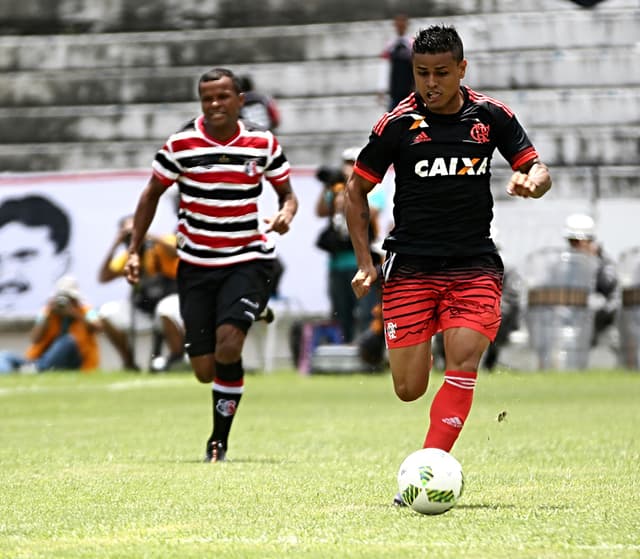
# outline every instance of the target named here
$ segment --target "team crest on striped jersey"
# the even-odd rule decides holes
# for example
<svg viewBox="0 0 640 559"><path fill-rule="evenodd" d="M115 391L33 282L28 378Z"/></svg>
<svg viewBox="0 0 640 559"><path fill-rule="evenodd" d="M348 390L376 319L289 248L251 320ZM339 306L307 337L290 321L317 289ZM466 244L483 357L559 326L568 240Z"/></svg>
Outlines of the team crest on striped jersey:
<svg viewBox="0 0 640 559"><path fill-rule="evenodd" d="M258 160L254 159L252 159L245 162L244 169L245 174L250 177L254 177L254 176L258 175Z"/></svg>

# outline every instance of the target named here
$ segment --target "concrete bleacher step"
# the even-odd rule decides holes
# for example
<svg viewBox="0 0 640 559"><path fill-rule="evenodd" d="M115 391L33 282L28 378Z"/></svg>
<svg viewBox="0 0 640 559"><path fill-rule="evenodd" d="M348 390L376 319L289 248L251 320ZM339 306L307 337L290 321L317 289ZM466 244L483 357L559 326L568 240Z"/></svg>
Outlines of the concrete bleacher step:
<svg viewBox="0 0 640 559"><path fill-rule="evenodd" d="M441 15L459 12L463 6L456 7L446 0L423 0L419 2L399 2L395 0L352 0L347 7L341 0L308 0L301 2L274 0L182 0L178 3L174 0L110 0L106 2L101 0L29 0L0 0L0 30L6 33L54 34L111 31L134 31L236 27L252 27L268 25L297 25L315 22L338 22L368 19L386 19L400 9L404 9L412 16ZM473 1L465 0L464 4L472 5Z"/></svg>
<svg viewBox="0 0 640 559"><path fill-rule="evenodd" d="M246 29L242 28L213 29L161 32L92 34L89 42L86 35L29 36L6 36L0 38L0 70L9 71L57 70L115 68L229 65L233 64L355 58L360 58L378 54L391 31L388 20L327 24L315 24L281 27L258 27L251 30L251 41L247 41ZM547 12L516 14L494 13L479 19L471 19L466 16L451 16L446 21L456 26L464 39L467 54L472 58L474 52L531 49L560 49L592 47L598 45L605 47L631 45L635 44L640 23L640 9L618 9L600 13L596 11L574 10L559 13ZM441 21L437 18L418 18L410 23L416 29Z"/></svg>
<svg viewBox="0 0 640 559"><path fill-rule="evenodd" d="M629 165L636 164L638 160L640 140L640 124L629 126L597 126L538 128L530 132L530 138L543 158L551 164L570 165Z"/></svg>
<svg viewBox="0 0 640 559"><path fill-rule="evenodd" d="M66 141L30 143L0 143L0 167L5 171L40 171L56 169L103 169L146 168L164 141L164 137L158 140L144 139L135 141L119 139L80 141ZM640 140L640 125L631 125L623 127L599 126L538 128L529 131L530 136L545 161L552 165L637 165ZM316 132L278 135L292 165L307 165L336 164L340 159L340 154L346 147L362 145L366 142L370 130L356 130ZM501 157L496 153L495 157L496 165L500 165Z"/></svg>
<svg viewBox="0 0 640 559"><path fill-rule="evenodd" d="M334 164L344 146L362 144L382 110L375 97L379 68L377 53L392 31L388 12L381 16L375 11L396 4L390 0L351 2L349 12L338 19L332 10L337 6L344 12L343 2L314 0L294 5L278 0L257 3L247 0L183 0L180 4L169 0L55 0L0 0L0 31L19 21L33 26L32 31L18 26L18 32L50 34L0 36L0 143L0 164L4 170L91 169L145 167L165 137L198 112L196 78L213 65L228 65L238 73L250 72L259 88L276 96L284 119L278 135L295 165ZM640 8L637 0L606 0L592 9L580 9L570 0L542 0L533 4L512 0L467 0L426 2L410 5L437 6L424 17L417 11L410 20L414 28L444 21L456 25L464 38L469 66L465 82L483 93L497 97L514 109L548 162L558 165L627 164L638 159L638 126L640 122L640 67L637 63ZM311 16L324 8L325 13L320 19ZM466 15L437 16L445 11ZM36 29L48 18L49 28ZM251 31L233 25L254 25ZM334 23L306 24L320 20Z"/></svg>
<svg viewBox="0 0 640 559"><path fill-rule="evenodd" d="M551 170L553 181L553 187L545 197L545 200L580 200L586 203L599 197L612 199L629 198L637 198L640 185L640 178L635 165L623 165L617 166L595 165L568 166L552 165ZM506 185L512 172L508 167L502 165L492 169L492 192L495 200L515 202L519 200L508 195L506 191Z"/></svg>
<svg viewBox="0 0 640 559"><path fill-rule="evenodd" d="M70 74L62 72L25 72L5 73L0 83L0 106L9 107L23 106L148 103L171 103L195 100L197 78L209 67L167 67L161 72L154 68L129 68L104 70L100 72L84 70ZM598 86L616 88L640 85L640 64L636 64L637 52L627 47L612 47L607 49L586 48L563 51L535 50L475 53L468 67L466 81L477 89L537 89L583 87L593 86L595 79ZM329 95L352 95L376 92L379 61L376 57L358 60L320 60L291 63L271 63L230 66L237 73L251 73L260 89L280 98L311 97Z"/></svg>
<svg viewBox="0 0 640 559"><path fill-rule="evenodd" d="M160 142L201 111L196 100L186 103L107 105L93 105L28 107L0 109L0 143L48 142L54 136L56 141L145 140L156 140ZM602 133L593 126L603 127L606 135L612 135L605 130L615 125L624 128L633 123L640 123L640 86L626 89L616 88L553 89L518 91L506 90L502 91L488 90L482 92L505 103L513 109L522 123L531 131L544 127L562 127L570 131L579 130L588 124L585 136ZM278 131L279 136L349 130L367 134L385 110L375 95L352 96L327 96L316 98L282 99L277 101L283 122Z"/></svg>
<svg viewBox="0 0 640 559"><path fill-rule="evenodd" d="M455 14L506 13L516 14L525 12L531 14L554 11L559 12L575 9L576 5L566 0L542 0L524 3L518 0L424 0L420 2L389 0L353 0L347 5L339 0L308 0L304 2L284 2L280 0L235 0L231 1L215 0L139 0L135 2L127 0L21 0L0 0L0 30L4 34L53 34L114 31L193 29L232 27L252 27L268 25L297 25L315 22L338 22L371 19L386 19L399 10L405 10L413 17L425 16L438 17ZM607 0L606 7L599 5L592 10L596 12L619 7L637 7L635 0Z"/></svg>
<svg viewBox="0 0 640 559"><path fill-rule="evenodd" d="M16 144L0 144L0 168L5 172L38 172L72 170L104 170L149 168L154 155L162 143L157 142L105 141L103 142L59 142Z"/></svg>

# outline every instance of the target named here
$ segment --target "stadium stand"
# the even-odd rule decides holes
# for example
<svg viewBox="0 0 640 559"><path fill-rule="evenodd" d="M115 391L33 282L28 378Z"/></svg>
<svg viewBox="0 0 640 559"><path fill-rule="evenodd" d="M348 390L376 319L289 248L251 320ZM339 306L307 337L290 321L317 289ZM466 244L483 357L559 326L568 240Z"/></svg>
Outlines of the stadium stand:
<svg viewBox="0 0 640 559"><path fill-rule="evenodd" d="M310 0L303 2L276 0L137 0L0 0L0 168L6 173L133 169L147 169L153 153L169 134L198 112L195 81L200 73L215 65L229 66L239 74L250 73L260 89L276 97L283 118L278 134L293 165L312 168L337 161L344 146L363 144L382 109L376 95L380 51L390 32L389 17L400 10L409 13L411 29L442 22L455 24L463 38L470 63L466 81L475 88L508 103L520 117L546 162L553 165L555 186L552 196L576 200L636 198L640 185L640 66L635 62L640 48L640 6L637 0L604 0L588 10L569 0L543 0L527 3L516 0L352 0L347 11L343 0ZM539 227L551 218L549 206L533 212L501 216L519 226L521 246L533 245L543 231L552 239L553 227ZM494 159L495 200L505 200L502 185L509 172L499 156Z"/></svg>
<svg viewBox="0 0 640 559"><path fill-rule="evenodd" d="M279 135L294 165L315 165L337 160L341 146L363 143L381 108L375 97L379 50L389 32L388 15L401 4L391 1L353 2L345 13L340 2L285 3L274 0L258 4L245 1L184 1L178 7L169 1L143 2L83 0L79 2L35 0L1 0L0 72L0 164L5 171L46 171L88 169L145 168L159 141L195 113L195 76L212 65L229 65L240 73L251 73L260 88L277 97L283 117ZM584 167L598 167L598 181L618 189L638 184L638 147L640 136L640 67L636 64L640 10L636 0L607 0L588 10L566 0L546 0L536 3L535 11L525 11L516 0L406 3L414 28L445 19L460 28L471 61L467 82L511 105L528 127L529 132L568 190L592 176Z"/></svg>

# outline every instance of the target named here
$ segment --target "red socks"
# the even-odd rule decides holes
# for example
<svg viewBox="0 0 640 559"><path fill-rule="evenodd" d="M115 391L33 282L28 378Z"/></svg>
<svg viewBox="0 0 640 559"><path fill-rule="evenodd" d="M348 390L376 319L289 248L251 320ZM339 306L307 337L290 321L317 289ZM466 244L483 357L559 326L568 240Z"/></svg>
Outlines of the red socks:
<svg viewBox="0 0 640 559"><path fill-rule="evenodd" d="M424 448L438 448L449 452L457 439L471 408L474 389L476 384L477 372L446 371L443 385L436 394L433 400L430 411L430 425L424 443Z"/></svg>

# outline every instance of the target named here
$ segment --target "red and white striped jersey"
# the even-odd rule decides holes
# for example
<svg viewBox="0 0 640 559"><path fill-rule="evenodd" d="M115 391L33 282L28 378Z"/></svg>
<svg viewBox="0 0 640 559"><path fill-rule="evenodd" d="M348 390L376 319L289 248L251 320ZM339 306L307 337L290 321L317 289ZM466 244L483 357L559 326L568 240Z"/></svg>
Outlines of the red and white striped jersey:
<svg viewBox="0 0 640 559"><path fill-rule="evenodd" d="M167 188L175 182L179 186L180 198L177 231L178 254L182 260L196 265L209 266L225 266L256 259L270 259L275 257L274 243L259 230L258 199L262 191L262 177L275 186L289 179L290 166L275 136L269 131L253 129L239 120L237 133L225 143L220 143L206 133L202 115L187 124L183 129L172 135L157 153L153 162L153 173Z"/></svg>

